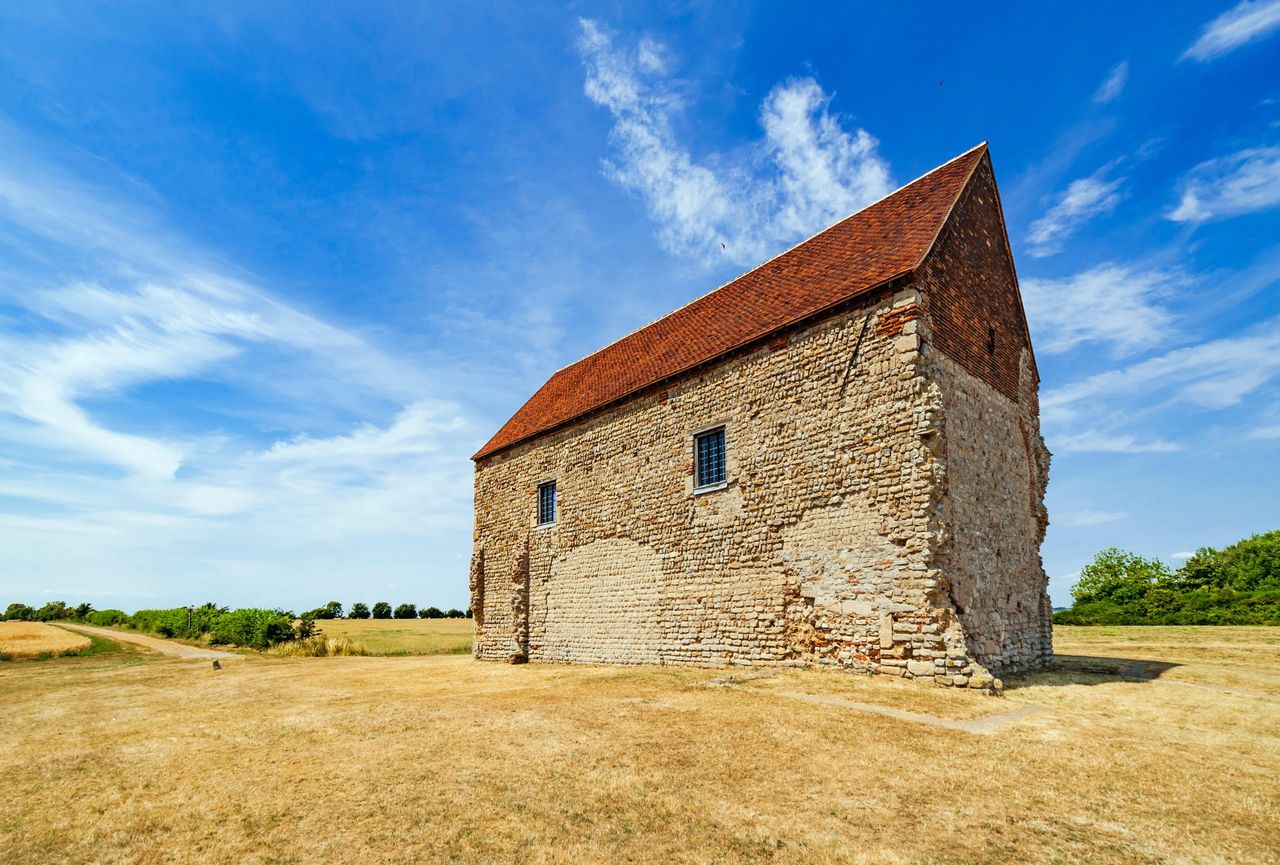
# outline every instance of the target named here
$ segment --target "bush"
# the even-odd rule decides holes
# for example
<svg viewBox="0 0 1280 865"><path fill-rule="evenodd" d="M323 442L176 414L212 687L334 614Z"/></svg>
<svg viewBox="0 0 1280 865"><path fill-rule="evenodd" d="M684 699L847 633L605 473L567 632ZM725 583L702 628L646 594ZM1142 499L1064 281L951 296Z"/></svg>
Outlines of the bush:
<svg viewBox="0 0 1280 865"><path fill-rule="evenodd" d="M70 609L63 601L53 601L36 610L33 616L34 621L46 622L73 618L74 614L74 610Z"/></svg>
<svg viewBox="0 0 1280 865"><path fill-rule="evenodd" d="M122 625L128 622L129 616L120 610L114 609L106 609L108 610L93 611L86 618L89 624L106 627Z"/></svg>
<svg viewBox="0 0 1280 865"><path fill-rule="evenodd" d="M412 619L418 617L416 605L408 603L402 603L395 608L394 617L398 619Z"/></svg>
<svg viewBox="0 0 1280 865"><path fill-rule="evenodd" d="M223 613L214 620L209 631L211 642L218 644L230 644L263 650L277 643L294 639L293 617L284 611L247 608Z"/></svg>
<svg viewBox="0 0 1280 865"><path fill-rule="evenodd" d="M317 632L315 623L316 617L313 612L302 615L294 626L294 635L297 640L307 640L315 636Z"/></svg>
<svg viewBox="0 0 1280 865"><path fill-rule="evenodd" d="M377 619L390 619L392 616L392 609L390 603L383 601L379 601L374 604L372 610L372 618Z"/></svg>
<svg viewBox="0 0 1280 865"><path fill-rule="evenodd" d="M30 606L20 603L12 603L8 605L3 617L4 620L23 621L30 621L34 619L35 610Z"/></svg>
<svg viewBox="0 0 1280 865"><path fill-rule="evenodd" d="M356 602L352 604L349 614L349 618L354 619L366 619L370 618L370 611L367 605L362 602Z"/></svg>
<svg viewBox="0 0 1280 865"><path fill-rule="evenodd" d="M432 606L424 609L421 613L421 617L427 619L434 619L445 618L445 613L436 607Z"/></svg>
<svg viewBox="0 0 1280 865"><path fill-rule="evenodd" d="M466 617L462 611L455 608L452 608L446 612L446 617L452 619L460 619Z"/></svg>

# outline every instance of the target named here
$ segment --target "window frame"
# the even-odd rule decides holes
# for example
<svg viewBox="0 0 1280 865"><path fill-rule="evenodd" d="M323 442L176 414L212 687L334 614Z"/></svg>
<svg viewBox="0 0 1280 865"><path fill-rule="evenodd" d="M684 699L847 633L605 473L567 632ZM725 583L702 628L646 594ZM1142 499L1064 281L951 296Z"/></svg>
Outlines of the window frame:
<svg viewBox="0 0 1280 865"><path fill-rule="evenodd" d="M692 434L693 456L693 491L694 495L723 489L728 486L728 452L727 423L720 423L698 430ZM701 441L718 434L720 439L719 472L720 476L717 480L700 483L702 472Z"/></svg>
<svg viewBox="0 0 1280 865"><path fill-rule="evenodd" d="M537 484L535 524L537 528L554 527L558 522L558 484L556 479L549 479ZM543 521L544 512L543 507L544 502L543 493L550 488L550 510L551 520Z"/></svg>

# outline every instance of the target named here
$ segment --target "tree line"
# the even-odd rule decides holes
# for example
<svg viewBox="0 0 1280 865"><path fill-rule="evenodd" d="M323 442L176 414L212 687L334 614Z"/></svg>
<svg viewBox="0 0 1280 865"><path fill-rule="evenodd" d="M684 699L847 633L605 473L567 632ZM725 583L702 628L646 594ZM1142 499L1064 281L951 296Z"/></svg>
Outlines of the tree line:
<svg viewBox="0 0 1280 865"><path fill-rule="evenodd" d="M20 603L10 603L0 619L43 622L68 621L107 627L124 627L166 637L208 641L212 643L264 649L283 642L309 639L316 634L316 620L342 618L343 606L335 601L299 615L287 610L251 608L232 609L209 602L198 606L140 610L130 614L117 609L97 610L88 602L72 606L62 601L52 601L38 608ZM450 610L428 607L419 612L415 604L401 604L393 609L388 602L380 601L371 607L359 602L352 605L349 618L407 619L412 618L470 618L470 611Z"/></svg>
<svg viewBox="0 0 1280 865"><path fill-rule="evenodd" d="M1151 624L1202 625L1280 624L1280 529L1246 538L1220 550L1203 546L1175 571L1159 560L1112 547L1100 552L1082 570L1072 590L1073 606L1054 614L1054 623L1086 625L1132 625Z"/></svg>
<svg viewBox="0 0 1280 865"><path fill-rule="evenodd" d="M394 607L387 601L378 601L371 606L361 602L354 602L344 616L344 606L339 601L331 601L307 614L316 619L339 619L343 618L356 619L412 619L416 618L431 619L449 618L453 619L472 618L472 612L469 607L466 611L453 608L446 611L434 606L423 607L420 611L416 604L402 603Z"/></svg>

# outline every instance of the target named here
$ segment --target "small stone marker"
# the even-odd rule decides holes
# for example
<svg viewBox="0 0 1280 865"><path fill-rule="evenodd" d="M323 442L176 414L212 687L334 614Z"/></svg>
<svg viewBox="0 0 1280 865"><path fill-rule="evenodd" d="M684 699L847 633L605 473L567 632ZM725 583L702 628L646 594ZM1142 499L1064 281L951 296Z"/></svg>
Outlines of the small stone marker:
<svg viewBox="0 0 1280 865"><path fill-rule="evenodd" d="M219 659L214 659L212 662L212 669L216 671L221 669L221 665Z"/></svg>

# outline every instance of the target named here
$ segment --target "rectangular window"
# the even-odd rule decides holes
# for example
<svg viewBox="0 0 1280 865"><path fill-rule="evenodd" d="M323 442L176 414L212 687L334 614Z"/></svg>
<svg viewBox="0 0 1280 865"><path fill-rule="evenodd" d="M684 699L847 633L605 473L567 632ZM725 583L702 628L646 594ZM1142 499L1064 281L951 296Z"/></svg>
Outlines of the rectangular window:
<svg viewBox="0 0 1280 865"><path fill-rule="evenodd" d="M700 488L722 484L726 479L725 460L726 456L725 435L725 427L719 428L695 435L696 476L696 487Z"/></svg>
<svg viewBox="0 0 1280 865"><path fill-rule="evenodd" d="M548 525L556 522L556 481L549 481L538 485L538 525Z"/></svg>

